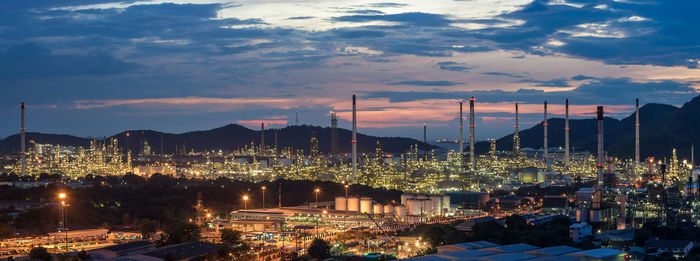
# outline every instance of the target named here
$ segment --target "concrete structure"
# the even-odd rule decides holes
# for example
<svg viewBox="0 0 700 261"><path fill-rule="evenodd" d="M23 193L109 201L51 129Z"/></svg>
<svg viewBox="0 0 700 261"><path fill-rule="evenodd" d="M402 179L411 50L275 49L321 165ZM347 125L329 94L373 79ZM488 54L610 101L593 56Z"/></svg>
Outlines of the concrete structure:
<svg viewBox="0 0 700 261"><path fill-rule="evenodd" d="M352 98L352 138L351 142L352 150L352 177L351 184L355 183L357 168L357 130L356 107L356 95L353 95Z"/></svg>
<svg viewBox="0 0 700 261"><path fill-rule="evenodd" d="M604 139L603 132L603 115L604 113L603 106L598 106L597 109L597 160L596 164L597 170L597 184L599 188L602 188L603 182L603 165L604 161L603 148L603 137Z"/></svg>
<svg viewBox="0 0 700 261"><path fill-rule="evenodd" d="M519 129L519 113L518 104L516 101L515 106L515 125L513 139L513 150L514 156L518 156L520 152L520 148Z"/></svg>
<svg viewBox="0 0 700 261"><path fill-rule="evenodd" d="M459 150L458 148L459 156L459 160L460 168L463 167L463 103L464 102L460 101L459 106Z"/></svg>
<svg viewBox="0 0 700 261"><path fill-rule="evenodd" d="M374 204L373 207L373 214L384 214L384 205L380 204Z"/></svg>
<svg viewBox="0 0 700 261"><path fill-rule="evenodd" d="M479 208L483 206L490 200L489 193L485 192L461 191L455 192L446 192L445 195L449 197L450 205L454 205L466 208Z"/></svg>
<svg viewBox="0 0 700 261"><path fill-rule="evenodd" d="M569 123L569 100L565 98L565 148L564 161L567 166L568 166L570 158L569 151L570 153L569 134L569 129L570 131Z"/></svg>
<svg viewBox="0 0 700 261"><path fill-rule="evenodd" d="M26 173L26 146L25 141L26 143L25 128L25 104L23 101L21 104L21 124L20 131L21 135L21 140L20 144L21 148L20 154L21 160L21 176L24 177Z"/></svg>
<svg viewBox="0 0 700 261"><path fill-rule="evenodd" d="M471 96L470 101L470 129L469 133L470 145L470 166L471 170L475 170L476 169L475 156L475 135L474 128L475 130L474 116L475 118L474 112L474 108L475 98Z"/></svg>
<svg viewBox="0 0 700 261"><path fill-rule="evenodd" d="M639 125L640 127L639 118L639 100L637 97L636 101L635 116L635 163L639 163L640 161L640 151L639 132ZM691 161L691 164L695 163Z"/></svg>
<svg viewBox="0 0 700 261"><path fill-rule="evenodd" d="M544 111L543 130L543 138L544 136L543 143L543 161L546 163L548 160L548 136L547 129L548 131L547 114L547 103L545 100L544 105Z"/></svg>

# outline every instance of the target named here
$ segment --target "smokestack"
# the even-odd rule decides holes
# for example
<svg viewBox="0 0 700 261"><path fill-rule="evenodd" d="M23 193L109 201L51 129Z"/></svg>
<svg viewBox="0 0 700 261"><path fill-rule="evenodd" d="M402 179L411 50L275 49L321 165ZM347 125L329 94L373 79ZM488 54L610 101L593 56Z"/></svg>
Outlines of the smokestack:
<svg viewBox="0 0 700 261"><path fill-rule="evenodd" d="M26 138L25 129L25 104L23 101L21 104L21 126L20 130L21 134L21 150L20 154L21 158L21 176L24 176L26 173L26 146L25 142Z"/></svg>
<svg viewBox="0 0 700 261"><path fill-rule="evenodd" d="M352 182L354 185L357 169L357 146L356 113L356 95L353 95L352 98L353 111L352 112L352 142L351 140L352 146Z"/></svg>
<svg viewBox="0 0 700 261"><path fill-rule="evenodd" d="M691 168L692 169L695 167L694 162L694 144L691 144L691 158L690 162Z"/></svg>
<svg viewBox="0 0 700 261"><path fill-rule="evenodd" d="M567 98L565 101L565 151L564 160L566 165L568 166L570 158L569 149L569 129L570 131L569 122L569 101Z"/></svg>
<svg viewBox="0 0 700 261"><path fill-rule="evenodd" d="M459 106L459 151L460 167L462 167L463 157L463 103L464 102L460 101Z"/></svg>
<svg viewBox="0 0 700 261"><path fill-rule="evenodd" d="M161 134L160 139L160 154L162 155L164 154L163 147L164 140L163 138L163 134Z"/></svg>
<svg viewBox="0 0 700 261"><path fill-rule="evenodd" d="M603 106L598 106L597 109L597 165L596 163L597 171L598 187L602 188L603 178L603 162L604 158L603 153L603 115L604 113Z"/></svg>
<svg viewBox="0 0 700 261"><path fill-rule="evenodd" d="M519 153L520 146L519 133L519 113L518 104L516 101L515 106L515 126L513 140L513 148L514 156L518 157Z"/></svg>
<svg viewBox="0 0 700 261"><path fill-rule="evenodd" d="M427 148L428 150L427 141L427 126L424 122L423 127L424 137L423 144L423 148L424 160L428 161L427 160Z"/></svg>
<svg viewBox="0 0 700 261"><path fill-rule="evenodd" d="M260 150L260 154L263 155L264 155L265 149L265 145L264 126L264 122L261 122L261 137Z"/></svg>
<svg viewBox="0 0 700 261"><path fill-rule="evenodd" d="M639 119L639 100L637 97L636 101L635 120L635 163L639 163L640 159L640 151L639 132L639 124L640 126Z"/></svg>
<svg viewBox="0 0 700 261"><path fill-rule="evenodd" d="M275 129L274 134L274 142L275 156L278 156L279 155L278 146L278 131L279 130Z"/></svg>
<svg viewBox="0 0 700 261"><path fill-rule="evenodd" d="M543 143L543 147L544 151L543 156L543 160L546 164L547 163L548 157L548 144L547 131L548 127L547 118L547 103L545 100L544 105L544 111L543 130L544 130L543 135L544 138Z"/></svg>
<svg viewBox="0 0 700 261"><path fill-rule="evenodd" d="M475 153L474 142L475 136L474 129L475 125L474 120L474 108L475 98L472 96L470 99L470 130L469 134L470 142L470 166L472 170L476 170L475 161Z"/></svg>

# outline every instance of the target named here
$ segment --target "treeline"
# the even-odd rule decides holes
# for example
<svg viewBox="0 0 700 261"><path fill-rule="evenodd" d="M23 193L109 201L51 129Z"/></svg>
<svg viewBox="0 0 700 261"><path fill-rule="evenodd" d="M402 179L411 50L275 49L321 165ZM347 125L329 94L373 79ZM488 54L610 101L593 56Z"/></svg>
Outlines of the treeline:
<svg viewBox="0 0 700 261"><path fill-rule="evenodd" d="M305 205L315 201L315 189L319 187L318 201L332 201L337 196L345 196L344 185L330 182L280 180L257 183L238 181L222 178L212 180L177 178L156 174L147 179L136 175L129 174L122 176L96 176L88 175L78 180L85 186L74 187L53 183L43 187L25 189L9 186L0 186L0 197L5 201L15 201L36 202L41 204L13 217L7 214L13 210L1 210L0 222L7 224L13 223L16 229L40 233L45 233L57 226L59 219L58 194L63 189L68 195L68 226L73 227L115 227L139 229L146 222L155 222L160 226L178 221L185 221L195 217L195 207L197 195L201 191L204 207L214 216L226 217L230 211L244 208L243 196L248 194L247 208L262 208L262 187L265 186L265 207L278 207L280 186L282 206L292 206ZM401 191L379 189L353 184L349 189L349 195L369 196L382 203L400 200ZM55 179L55 174L34 179Z"/></svg>

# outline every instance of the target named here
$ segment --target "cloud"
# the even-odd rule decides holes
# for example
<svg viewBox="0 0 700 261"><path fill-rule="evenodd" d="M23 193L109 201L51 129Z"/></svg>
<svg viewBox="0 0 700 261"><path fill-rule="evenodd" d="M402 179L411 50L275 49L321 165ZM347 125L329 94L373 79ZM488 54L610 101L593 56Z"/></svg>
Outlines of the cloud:
<svg viewBox="0 0 700 261"><path fill-rule="evenodd" d="M481 74L495 76L504 76L514 78L523 78L527 76L517 74L502 72L485 72Z"/></svg>
<svg viewBox="0 0 700 261"><path fill-rule="evenodd" d="M480 101L490 103L511 102L539 103L545 100L562 100L568 97L573 104L600 104L619 105L630 104L638 97L643 100L669 104L681 104L687 101L687 97L698 94L697 90L692 87L692 83L668 80L639 82L626 78L596 78L582 84L571 90L546 92L541 90L521 89L515 91L493 90L458 91L454 92L434 91L374 91L366 92L362 97L369 98L387 98L392 102L403 102L418 101L428 99L459 99L465 97L474 96Z"/></svg>
<svg viewBox="0 0 700 261"><path fill-rule="evenodd" d="M414 80L412 81L403 81L399 82L389 83L386 85L405 85L426 86L449 86L462 85L466 83L462 82L457 82L441 80L437 81L428 81Z"/></svg>
<svg viewBox="0 0 700 261"><path fill-rule="evenodd" d="M577 75L570 78L573 80L577 81L593 79L596 77L592 77L583 75Z"/></svg>
<svg viewBox="0 0 700 261"><path fill-rule="evenodd" d="M523 83L533 83L538 87L570 87L569 83L568 82L569 80L565 78L558 78L556 79L545 80L525 79L519 80L516 82Z"/></svg>
<svg viewBox="0 0 700 261"><path fill-rule="evenodd" d="M108 75L124 73L141 67L135 63L119 61L106 53L95 53L84 55L52 54L48 49L41 48L32 43L13 46L0 55L0 78L25 78L29 77L36 78L78 75Z"/></svg>
<svg viewBox="0 0 700 261"><path fill-rule="evenodd" d="M444 62L438 62L437 64L441 70L455 71L462 72L468 72L473 68L465 64L451 61L446 61Z"/></svg>
<svg viewBox="0 0 700 261"><path fill-rule="evenodd" d="M336 30L336 35L342 38L363 38L367 37L372 38L383 37L387 35L386 33L382 31L372 30L338 30L337 32Z"/></svg>
<svg viewBox="0 0 700 261"><path fill-rule="evenodd" d="M335 21L350 22L357 22L380 21L401 23L405 25L436 27L445 26L449 25L452 22L441 15L417 12L411 12L407 13L392 14L376 15L354 15L342 16L334 18Z"/></svg>

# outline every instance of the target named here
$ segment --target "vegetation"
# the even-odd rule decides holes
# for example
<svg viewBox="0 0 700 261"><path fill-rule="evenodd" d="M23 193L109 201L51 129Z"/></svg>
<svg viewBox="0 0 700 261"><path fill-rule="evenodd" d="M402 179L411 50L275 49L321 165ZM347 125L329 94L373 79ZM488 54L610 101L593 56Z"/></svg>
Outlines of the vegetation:
<svg viewBox="0 0 700 261"><path fill-rule="evenodd" d="M413 231L413 233L421 237L428 242L434 247L465 242L468 240L467 235L463 232L456 229L454 225L442 224L419 224Z"/></svg>
<svg viewBox="0 0 700 261"><path fill-rule="evenodd" d="M221 177L214 180L176 178L156 174L147 179L133 174L128 174L123 176L98 176L88 175L79 179L85 186L77 188L67 188L69 208L68 227L103 227L141 230L143 235L151 235L156 230L174 226L178 223L195 217L195 206L198 191L202 193L205 207L215 216L226 216L229 211L244 207L242 195L249 194L248 208L262 207L260 186L266 186L266 206L277 205L279 183L283 187L282 204L286 206L307 204L315 200L313 189L320 187L319 201L331 201L336 196L345 195L343 185L330 182L300 181L280 180L257 183L233 180ZM60 219L60 208L54 204L40 204L56 202L60 187L54 184L50 184L46 187L24 189L10 186L0 186L0 198L7 201L15 200L19 201L36 202L36 206L14 217L10 215L10 210L0 210L0 233L10 223L21 233L47 233L57 226ZM349 190L351 194L368 195L380 201L399 200L401 192L392 190L374 189L366 186L354 185ZM0 181L55 181L63 179L60 175L43 175L36 177L22 177L4 174L0 176Z"/></svg>
<svg viewBox="0 0 700 261"><path fill-rule="evenodd" d="M520 215L512 215L506 218L504 226L494 221L489 221L476 224L472 227L472 232L465 241L477 241L482 240L504 245L518 243L525 243L541 247L545 247L561 245L574 245L569 236L569 227L572 223L567 217L555 218L551 221L545 224L537 226L529 224Z"/></svg>
<svg viewBox="0 0 700 261"><path fill-rule="evenodd" d="M41 247L37 247L30 250L30 254L29 255L30 259L35 260L39 260L48 261L52 260L52 256L48 252L46 248Z"/></svg>
<svg viewBox="0 0 700 261"><path fill-rule="evenodd" d="M326 259L330 257L330 250L331 246L328 242L324 240L319 238L315 238L311 243L308 248L308 252L311 257L321 259L321 260Z"/></svg>

